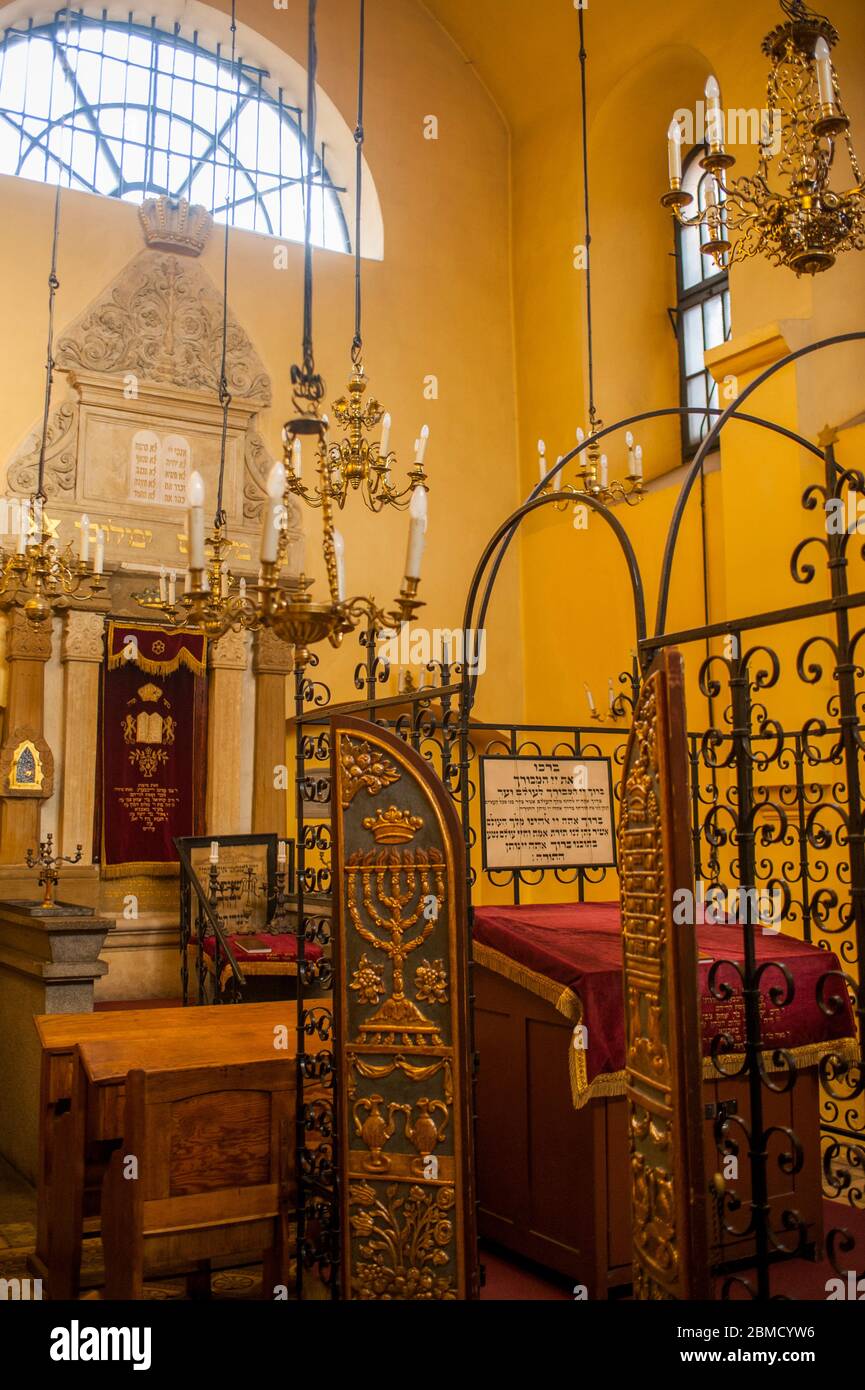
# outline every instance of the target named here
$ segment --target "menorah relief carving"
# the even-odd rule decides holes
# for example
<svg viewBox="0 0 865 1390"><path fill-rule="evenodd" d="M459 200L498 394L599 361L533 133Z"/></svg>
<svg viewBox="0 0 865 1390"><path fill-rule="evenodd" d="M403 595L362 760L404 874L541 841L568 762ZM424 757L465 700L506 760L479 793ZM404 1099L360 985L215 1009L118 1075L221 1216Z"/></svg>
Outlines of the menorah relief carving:
<svg viewBox="0 0 865 1390"><path fill-rule="evenodd" d="M359 1026L359 1039L372 1043L399 1042L409 1045L425 1041L442 1044L440 1025L421 1010L405 991L406 962L411 954L419 949L432 933L446 897L446 870L443 855L436 849L388 849L352 852L346 863L347 903L353 927L365 943L388 958L392 970L389 994L381 971L363 955L349 986L370 1003L384 991L385 999ZM380 844L413 838L423 820L393 806L362 822ZM446 977L442 963L425 961L418 967L416 984L422 997L439 1002L446 1000ZM438 970L442 983L437 993L430 985L430 973Z"/></svg>

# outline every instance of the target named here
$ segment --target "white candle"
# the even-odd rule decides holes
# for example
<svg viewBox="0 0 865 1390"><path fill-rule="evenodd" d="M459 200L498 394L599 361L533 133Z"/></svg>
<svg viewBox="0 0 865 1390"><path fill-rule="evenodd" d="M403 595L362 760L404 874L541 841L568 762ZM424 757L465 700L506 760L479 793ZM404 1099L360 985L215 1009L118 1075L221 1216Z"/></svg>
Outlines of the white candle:
<svg viewBox="0 0 865 1390"><path fill-rule="evenodd" d="M279 866L284 866L286 861L286 845L284 840L278 840L278 850L277 861Z"/></svg>
<svg viewBox="0 0 865 1390"><path fill-rule="evenodd" d="M561 488L561 482L562 476L560 468L554 475L553 485L554 491L558 492ZM561 463L563 456L559 455L557 459L557 465Z"/></svg>
<svg viewBox="0 0 865 1390"><path fill-rule="evenodd" d="M283 514L283 500L285 485L285 470L282 462L276 461L271 469L267 483L268 502L265 507L260 557L263 563L274 563L277 559L279 540Z"/></svg>
<svg viewBox="0 0 865 1390"><path fill-rule="evenodd" d="M292 446L292 467L295 478L300 479L302 475L302 446L300 437L295 437Z"/></svg>
<svg viewBox="0 0 865 1390"><path fill-rule="evenodd" d="M633 468L635 477L639 479L643 478L643 455L642 446L638 444L634 450Z"/></svg>
<svg viewBox="0 0 865 1390"><path fill-rule="evenodd" d="M212 840L210 844L210 854L209 858L212 865L218 864L219 860L219 842L216 840Z"/></svg>
<svg viewBox="0 0 865 1390"><path fill-rule="evenodd" d="M334 530L333 536L337 581L337 596L340 603L344 602L346 590L345 583L345 545L343 536L339 530Z"/></svg>
<svg viewBox="0 0 865 1390"><path fill-rule="evenodd" d="M423 425L421 430L419 439L416 442L416 452L415 461L416 465L423 465L429 434L429 429L428 425Z"/></svg>
<svg viewBox="0 0 865 1390"><path fill-rule="evenodd" d="M576 438L578 446L583 443L585 439L585 434L581 427L577 427L576 434Z"/></svg>
<svg viewBox="0 0 865 1390"><path fill-rule="evenodd" d="M681 182L682 174L682 134L681 127L678 121L674 119L670 124L668 130L668 161L669 177L671 188Z"/></svg>
<svg viewBox="0 0 865 1390"><path fill-rule="evenodd" d="M165 565L161 565L159 575L159 592L160 602L164 604L167 600L167 574Z"/></svg>
<svg viewBox="0 0 865 1390"><path fill-rule="evenodd" d="M392 420L390 413L385 413L382 423L382 428L379 453L379 458L385 458L389 451L389 443Z"/></svg>
<svg viewBox="0 0 865 1390"><path fill-rule="evenodd" d="M601 488L606 489L608 482L608 462L606 454L601 454L599 462L598 480Z"/></svg>
<svg viewBox="0 0 865 1390"><path fill-rule="evenodd" d="M103 528L99 527L97 531L94 566L94 573L98 575L102 574L104 566L105 532Z"/></svg>
<svg viewBox="0 0 865 1390"><path fill-rule="evenodd" d="M410 520L405 570L405 577L412 579L419 579L424 548L428 514L427 495L424 486L418 485L413 490L409 511Z"/></svg>
<svg viewBox="0 0 865 1390"><path fill-rule="evenodd" d="M168 580L168 599L169 603L173 608L176 598L176 571L173 569L169 571Z"/></svg>
<svg viewBox="0 0 865 1390"><path fill-rule="evenodd" d="M720 103L720 89L717 79L711 73L705 85L706 107L706 135L711 147L718 148L723 145L723 120Z"/></svg>
<svg viewBox="0 0 865 1390"><path fill-rule="evenodd" d="M631 431L627 431L625 437L626 446L629 452L633 451L634 443L634 437Z"/></svg>
<svg viewBox="0 0 865 1390"><path fill-rule="evenodd" d="M589 708L591 713L594 714L595 710L595 706L592 693L587 683L584 682L584 687Z"/></svg>
<svg viewBox="0 0 865 1390"><path fill-rule="evenodd" d="M227 598L229 590L229 576L227 568L222 568L220 572L220 592L222 599Z"/></svg>
<svg viewBox="0 0 865 1390"><path fill-rule="evenodd" d="M80 520L80 536L79 557L82 562L87 562L89 558L90 535L89 534L89 516L83 513Z"/></svg>
<svg viewBox="0 0 865 1390"><path fill-rule="evenodd" d="M21 502L19 510L19 526L18 549L18 554L24 554L26 550L29 530L29 501L24 498Z"/></svg>
<svg viewBox="0 0 865 1390"><path fill-rule="evenodd" d="M544 483L546 476L547 470L545 454L545 443L543 439L538 439L539 470L539 481Z"/></svg>
<svg viewBox="0 0 865 1390"><path fill-rule="evenodd" d="M189 591L190 583L190 579L189 570L187 569L184 573L184 594L187 594Z"/></svg>
<svg viewBox="0 0 865 1390"><path fill-rule="evenodd" d="M820 101L822 105L834 105L835 98L830 49L826 40L821 34L815 44L814 53L816 72Z"/></svg>
<svg viewBox="0 0 865 1390"><path fill-rule="evenodd" d="M246 578L241 577L239 584L239 595L241 600L245 600L246 596Z"/></svg>
<svg viewBox="0 0 865 1390"><path fill-rule="evenodd" d="M204 494L204 485L202 476L197 470L193 470L189 477L187 494L189 509L189 566L194 569L203 569L205 564L204 549L204 516L203 512Z"/></svg>

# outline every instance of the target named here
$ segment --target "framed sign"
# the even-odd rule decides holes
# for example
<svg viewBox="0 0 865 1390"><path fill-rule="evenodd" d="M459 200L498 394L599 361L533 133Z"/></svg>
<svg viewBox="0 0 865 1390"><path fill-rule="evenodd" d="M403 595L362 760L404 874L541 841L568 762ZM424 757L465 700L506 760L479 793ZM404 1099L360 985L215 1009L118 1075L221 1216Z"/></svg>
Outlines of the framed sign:
<svg viewBox="0 0 865 1390"><path fill-rule="evenodd" d="M576 868L581 867L616 867L616 847L611 761L606 757L570 758L521 755L512 757L488 756L480 758L483 868L487 870Z"/></svg>
<svg viewBox="0 0 865 1390"><path fill-rule="evenodd" d="M205 893L209 894L211 842L218 844L218 866L217 911L226 931L235 934L264 930L273 913L277 863L277 838L276 834L214 835L186 837L177 841L188 853L195 873Z"/></svg>

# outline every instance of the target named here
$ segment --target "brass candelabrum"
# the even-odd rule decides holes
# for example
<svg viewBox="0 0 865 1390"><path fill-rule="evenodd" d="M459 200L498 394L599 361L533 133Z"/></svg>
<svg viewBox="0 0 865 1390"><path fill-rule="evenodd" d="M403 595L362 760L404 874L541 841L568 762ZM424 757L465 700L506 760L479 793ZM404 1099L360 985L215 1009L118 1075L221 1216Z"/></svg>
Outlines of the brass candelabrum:
<svg viewBox="0 0 865 1390"><path fill-rule="evenodd" d="M41 909L52 909L55 905L54 891L59 881L58 866L64 863L75 864L81 861L83 848L80 843L74 856L53 855L53 836L50 832L44 841L39 842L38 854L28 847L26 854L26 863L28 868L40 868L38 883L44 890Z"/></svg>
<svg viewBox="0 0 865 1390"><path fill-rule="evenodd" d="M384 610L369 596L345 597L344 541L334 526L334 498L326 437L327 421L309 413L285 426L291 439L304 435L317 438L318 482L317 495L322 521L322 546L329 594L325 602L314 601L311 591L313 581L303 573L282 578L287 555L287 522L292 504L292 491L283 462L275 463L268 480L268 500L265 506L258 582L248 582L234 575L227 563L231 548L225 525L216 521L209 535L203 536L203 485L199 478L192 488L189 529L191 559L207 556L204 564L190 564L183 594L168 591L165 584L132 595L140 606L158 614L170 626L200 628L215 640L230 630L268 630L293 647L295 669L305 669L313 647L326 639L335 647L362 622L392 629L412 620L423 605L417 597L420 579L408 571L418 569L426 523L426 488L417 482L412 489L410 536L405 575L393 607Z"/></svg>
<svg viewBox="0 0 865 1390"><path fill-rule="evenodd" d="M105 590L102 574L104 542L100 531L94 562L89 561L89 536L83 536L79 556L75 557L71 543L62 549L55 537L56 523L48 520L44 497L37 494L30 499L21 499L18 503L18 526L14 527L14 504L5 503L10 532L18 531L17 550L0 548L0 609L19 608L34 627L40 626L57 611L62 611L73 597L95 598Z"/></svg>
<svg viewBox="0 0 865 1390"><path fill-rule="evenodd" d="M802 0L779 0L787 20L763 39L762 52L771 59L756 175L729 180L727 172L736 162L725 146L725 121L717 80L711 75L706 85L707 153L698 161L708 177L704 181L703 203L690 216L684 211L695 199L682 185L682 129L676 117L668 130L669 189L660 199L683 227L704 227L709 234L700 249L720 266L760 254L798 274L815 274L831 267L840 251L865 248L865 189L830 52L840 36L828 19L811 11ZM854 185L842 193L829 188L838 141L845 145ZM772 173L778 174L778 187L772 187ZM780 132L773 124L780 115Z"/></svg>
<svg viewBox="0 0 865 1390"><path fill-rule="evenodd" d="M330 502L342 509L352 492L360 492L366 506L375 513L387 506L403 509L409 506L414 488L426 485L427 475L423 466L429 431L424 425L415 446L415 458L405 486L401 489L392 482L398 459L389 448L391 419L374 396L363 400L368 384L363 365L355 360L345 396L339 398L332 407L335 420L346 432L342 439L328 444L321 440L318 449L324 452L324 460L317 456L318 481L316 487L308 488L302 478L303 465L302 452L303 433L297 430L298 421L286 425L283 434L284 461L288 492L314 507L325 505L325 493L322 488L323 462L327 471L326 494ZM381 423L382 429L378 441L369 437Z"/></svg>
<svg viewBox="0 0 865 1390"><path fill-rule="evenodd" d="M560 511L587 494L609 506L622 502L630 506L637 506L644 498L643 460L642 447L636 444L630 430L625 435L627 454L627 472L625 481L609 479L607 455L602 452L596 434L602 427L602 421L592 412L588 442L577 457L576 464L580 485L562 483L561 471L544 487L544 493L562 493ZM547 477L546 447L542 439L538 443L541 482ZM582 429L577 429L577 443L583 445L586 438Z"/></svg>

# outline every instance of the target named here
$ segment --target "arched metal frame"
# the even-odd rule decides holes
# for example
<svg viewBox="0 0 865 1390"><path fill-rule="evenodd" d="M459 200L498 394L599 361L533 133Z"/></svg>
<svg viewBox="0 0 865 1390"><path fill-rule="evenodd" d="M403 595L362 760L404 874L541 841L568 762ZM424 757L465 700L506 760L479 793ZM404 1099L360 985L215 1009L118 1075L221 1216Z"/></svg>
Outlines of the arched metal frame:
<svg viewBox="0 0 865 1390"><path fill-rule="evenodd" d="M849 907L829 887L813 887L802 861L792 882L801 881L801 914L828 936L852 933L841 944L841 962L865 969L865 821L858 758L865 748L857 701L855 650L865 628L850 636L850 608L865 606L865 594L848 594L846 583L847 549L857 523L837 535L808 537L797 546L790 561L794 581L807 585L817 569L800 558L807 544L825 545L832 597L795 608L723 621L675 634L665 633L672 569L686 504L707 455L730 419L754 424L790 440L823 463L824 480L807 488L802 505L811 510L834 503L846 507L852 493L865 500L865 473L839 468L830 445L824 451L793 430L740 410L745 400L771 377L805 356L840 344L865 341L865 331L836 335L791 352L760 374L726 410L706 412L716 417L692 461L676 502L665 544L654 635L646 637L643 588L636 558L625 531L604 505L577 493L572 500L589 504L609 522L625 554L631 578L641 666L645 673L660 647L729 635L732 656L707 655L700 668L700 686L710 705L722 695L723 683L712 671L717 663L726 671L730 700L720 727L707 730L691 760L698 831L706 835L711 857L728 845L731 874L740 891L755 892L760 882L782 893L784 922L792 900L791 886L775 876L768 847L793 843L787 816L793 802L754 781L756 772L796 766L800 851L838 849L840 883L849 886ZM740 995L745 1034L741 1064L730 1072L723 1056L734 1048L727 1034L712 1038L711 1061L716 1075L745 1077L749 1095L749 1118L718 1116L714 1137L721 1157L748 1153L751 1199L742 1201L729 1189L716 1197L719 1226L729 1237L751 1237L755 1252L750 1279L728 1271L719 1295L770 1298L770 1262L808 1252L807 1227L795 1209L782 1211L781 1234L770 1218L768 1176L770 1142L782 1142L778 1165L786 1174L800 1171L805 1158L801 1142L790 1128L764 1124L763 1091L782 1095L795 1085L797 1064L789 1049L764 1042L761 1015L763 980L772 977L771 1002L782 1009L792 1002L795 982L783 960L756 960L754 921L742 923L742 961L715 961L709 979L709 993L720 1002ZM822 1173L829 1190L861 1206L865 1135L856 1107L865 1097L865 980L857 982L842 969L825 970L815 985L815 1004L828 1019L840 1013L849 1000L858 1023L860 1051L856 1060L840 1048L820 1058L819 1076L823 1092ZM815 643L828 643L834 657L836 690L826 705L833 724L816 714L801 732L787 735L762 702L779 678L782 665L774 652L761 644L742 650L742 632L829 615L836 621L835 642L822 633L809 636L799 650L795 668L800 679L815 685L824 673L812 654ZM563 503L562 493L542 494L552 478L588 445L588 439L560 460L524 503L498 528L485 547L468 589L463 631L483 628L501 563L522 521L545 503ZM461 675L459 715L459 787L467 845L469 904L474 879L470 861L473 837L469 821L469 722L479 676L465 668ZM803 769L821 764L844 767L845 780L833 784L829 803L809 802ZM718 805L717 783L705 819L699 816L701 756L703 768L729 770L735 785L726 794L729 805ZM828 1232L824 1245L835 1273L843 1278L856 1242L848 1229L840 1225ZM598 431L599 437L658 416L688 413L682 406L633 416ZM837 813L841 826L831 831L821 817L825 811ZM757 824L765 809L778 819L775 827ZM475 625L473 621L484 575L490 565ZM815 860L824 878L832 872L827 860ZM732 828L722 828L718 814L727 811Z"/></svg>
<svg viewBox="0 0 865 1390"><path fill-rule="evenodd" d="M214 52L183 36L179 23L170 31L159 28L155 17L147 24L88 16L81 11L60 9L51 22L7 29L0 43L0 80L9 54L32 39L50 42L54 63L59 63L74 94L72 107L55 116L35 117L26 110L26 89L21 111L13 114L0 108L0 119L20 136L16 168L5 171L20 175L27 158L37 149L44 154L44 181L53 167L58 179L101 195L121 199L135 193L189 198L197 175L211 168L214 194L218 178L225 183L226 200L211 199L210 211L218 221L229 217L232 225L247 226L276 237L290 234L283 229L283 194L296 187L301 201L305 195L303 122L300 109L284 102L281 87L275 98L264 85L270 74L239 59L235 70L219 44ZM102 61L130 64L127 48L127 59L78 45L72 51L100 59L99 100L88 99L78 78L77 63L69 61L64 41L68 21L69 31L95 30L141 38L153 45L148 69L148 103L128 101L128 73L124 80L124 100L102 101ZM297 142L299 167L294 175L283 170L281 141L276 167L262 166L257 136L255 168L235 157L235 126L246 110L268 109ZM349 232L339 194L345 190L333 183L325 164L324 146L317 155L313 182L329 202L338 227L339 250L351 251ZM196 75L188 79L160 66L158 47L212 63L217 75L215 87ZM100 115L136 110L146 115L146 142L127 135L125 113L119 135L102 127ZM195 111L195 87L211 90L218 118L213 126L202 124ZM93 144L93 173L89 180L73 158L76 132ZM126 148L143 147L145 177L128 177L123 167ZM190 166L177 181L157 178L154 160L165 157L167 172L171 159ZM191 89L189 114L173 108L175 79ZM116 183L108 190L96 181L97 157L101 157ZM51 147L51 136L65 127L70 131L69 153ZM158 80L168 79L172 98L166 107L156 100ZM188 131L189 150L174 148L177 125ZM156 129L159 121L168 122L164 148L157 144ZM252 219L237 221L237 210L252 205ZM228 111L219 111L220 100L230 102ZM322 206L322 238L327 228ZM276 203L278 218L268 203ZM294 239L302 240L302 227ZM200 149L192 153L197 139Z"/></svg>

